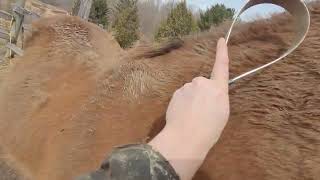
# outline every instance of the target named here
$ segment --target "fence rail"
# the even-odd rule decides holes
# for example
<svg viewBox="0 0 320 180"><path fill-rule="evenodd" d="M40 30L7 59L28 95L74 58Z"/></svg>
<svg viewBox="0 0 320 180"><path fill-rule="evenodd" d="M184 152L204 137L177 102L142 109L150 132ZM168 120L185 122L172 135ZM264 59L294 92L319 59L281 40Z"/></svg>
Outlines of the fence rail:
<svg viewBox="0 0 320 180"><path fill-rule="evenodd" d="M26 1L27 0L17 0L15 5L13 8L13 13L11 14L5 11L1 10L0 13L0 19L4 20L5 21L10 21L10 25L9 30L5 30L4 27L0 27L0 38L5 40L6 41L5 46L7 48L7 52L5 56L11 58L16 54L21 56L22 54L23 56L23 50L20 48L16 46L20 32L21 32L22 26L24 19L24 15L28 13L29 12L24 9Z"/></svg>
<svg viewBox="0 0 320 180"><path fill-rule="evenodd" d="M7 43L6 45L6 49L7 48L11 50L16 54L20 56L23 56L24 53L22 49L16 46L15 44Z"/></svg>
<svg viewBox="0 0 320 180"><path fill-rule="evenodd" d="M0 28L0 38L5 40L8 41L10 40L10 33L9 32L5 30Z"/></svg>
<svg viewBox="0 0 320 180"><path fill-rule="evenodd" d="M0 21L8 22L8 26L10 26L9 28L4 25L0 22L0 39L6 40L5 45L7 49L6 57L12 57L15 55L23 56L23 50L17 46L18 39L22 28L28 27L23 24L25 15L32 16L37 15L25 9L26 1L27 0L16 0L16 2L12 10L12 14L2 10L0 10ZM88 20L93 0L78 0L79 2L79 10L77 14L77 15L86 20ZM22 41L23 43L23 38Z"/></svg>
<svg viewBox="0 0 320 180"><path fill-rule="evenodd" d="M1 10L0 11L0 18L1 18L8 21L12 20L13 16L9 13L5 11Z"/></svg>

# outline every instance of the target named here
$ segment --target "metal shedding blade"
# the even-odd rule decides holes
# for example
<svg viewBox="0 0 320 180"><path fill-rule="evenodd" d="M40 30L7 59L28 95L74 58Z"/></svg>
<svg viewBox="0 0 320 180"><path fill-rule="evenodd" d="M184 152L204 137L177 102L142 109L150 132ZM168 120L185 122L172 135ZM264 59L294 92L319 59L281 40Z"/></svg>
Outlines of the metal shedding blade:
<svg viewBox="0 0 320 180"><path fill-rule="evenodd" d="M270 66L286 57L287 56L295 50L304 40L309 30L310 24L310 14L308 9L304 1L302 0L250 0L242 7L235 17L233 22L226 37L226 41L228 44L230 37L231 33L235 24L242 13L243 13L248 9L254 6L261 4L273 4L281 7L288 11L292 16L294 20L294 24L296 35L296 36L290 48L278 58L262 66L245 73L230 80L229 79L229 84L231 84L236 81L250 75L255 73L269 66Z"/></svg>

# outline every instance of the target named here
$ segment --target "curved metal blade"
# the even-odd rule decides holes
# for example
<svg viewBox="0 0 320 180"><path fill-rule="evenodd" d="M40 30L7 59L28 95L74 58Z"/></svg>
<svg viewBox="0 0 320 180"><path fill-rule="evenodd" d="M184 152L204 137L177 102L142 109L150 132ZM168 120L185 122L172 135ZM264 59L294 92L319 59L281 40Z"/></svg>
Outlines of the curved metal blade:
<svg viewBox="0 0 320 180"><path fill-rule="evenodd" d="M295 50L304 40L309 30L310 24L310 14L308 9L304 1L302 0L250 0L242 7L235 17L233 22L226 37L226 41L228 44L230 37L231 33L235 24L242 13L243 13L248 9L254 6L261 4L272 4L277 5L285 9L286 10L293 16L296 29L295 28L296 33L296 37L291 47L284 53L278 58L264 65L245 73L230 80L229 85L238 80L255 73L267 67L272 65L287 56Z"/></svg>

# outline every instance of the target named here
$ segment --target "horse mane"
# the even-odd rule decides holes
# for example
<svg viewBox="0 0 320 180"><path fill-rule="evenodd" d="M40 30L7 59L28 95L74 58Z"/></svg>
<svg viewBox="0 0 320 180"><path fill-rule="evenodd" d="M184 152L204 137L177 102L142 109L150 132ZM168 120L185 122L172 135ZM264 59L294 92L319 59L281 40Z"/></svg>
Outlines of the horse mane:
<svg viewBox="0 0 320 180"><path fill-rule="evenodd" d="M184 43L185 42L181 39L177 39L174 39L161 44L157 46L155 46L151 44L141 45L136 48L132 54L131 54L133 59L139 59L152 58L164 55L169 53L174 50L176 50L182 47Z"/></svg>
<svg viewBox="0 0 320 180"><path fill-rule="evenodd" d="M216 42L220 37L224 37L227 33L232 22L230 20L223 22L220 26L213 27L209 30L203 32L199 32L191 34L182 38L177 38L170 40L158 43L140 43L136 47L129 51L130 58L135 60L140 59L145 59L154 58L159 56L163 56L172 52L184 49L188 51L194 52L200 55L208 55L208 51L214 47ZM245 22L239 21L235 28L233 32L230 40L229 45L233 45L238 44L252 40L258 40L263 39L268 36L275 38L282 43L288 45L288 42L284 39L279 39L279 36L274 34L277 32L277 27L287 24L284 31L289 32L291 31L287 25L291 20L287 13L281 13L279 14L274 14L271 18L267 19L257 20L250 22ZM290 39L290 36L285 38Z"/></svg>

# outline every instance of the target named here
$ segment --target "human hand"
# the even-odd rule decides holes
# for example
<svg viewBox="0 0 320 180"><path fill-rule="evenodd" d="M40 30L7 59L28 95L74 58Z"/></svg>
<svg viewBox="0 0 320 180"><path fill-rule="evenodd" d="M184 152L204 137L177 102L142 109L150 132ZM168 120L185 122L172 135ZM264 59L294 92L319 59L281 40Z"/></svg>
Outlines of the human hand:
<svg viewBox="0 0 320 180"><path fill-rule="evenodd" d="M195 78L191 83L187 83L181 88L175 92L168 107L166 117L166 128L171 130L171 129L180 133L186 133L186 136L192 136L199 140L206 140L210 147L217 142L226 124L229 117L229 97L228 93L229 69L229 63L227 46L224 39L220 39L217 48L216 61L211 75L211 79L200 77Z"/></svg>
<svg viewBox="0 0 320 180"><path fill-rule="evenodd" d="M227 46L224 39L220 39L217 46L216 60L210 80L202 77L195 78L192 82L185 85L180 89L175 92L172 98L167 111L166 118L167 124L160 134L149 143L153 148L161 153L170 163L176 171L182 180L190 180L201 165L210 149L218 140L229 118L229 97L228 92L229 70L229 62Z"/></svg>

